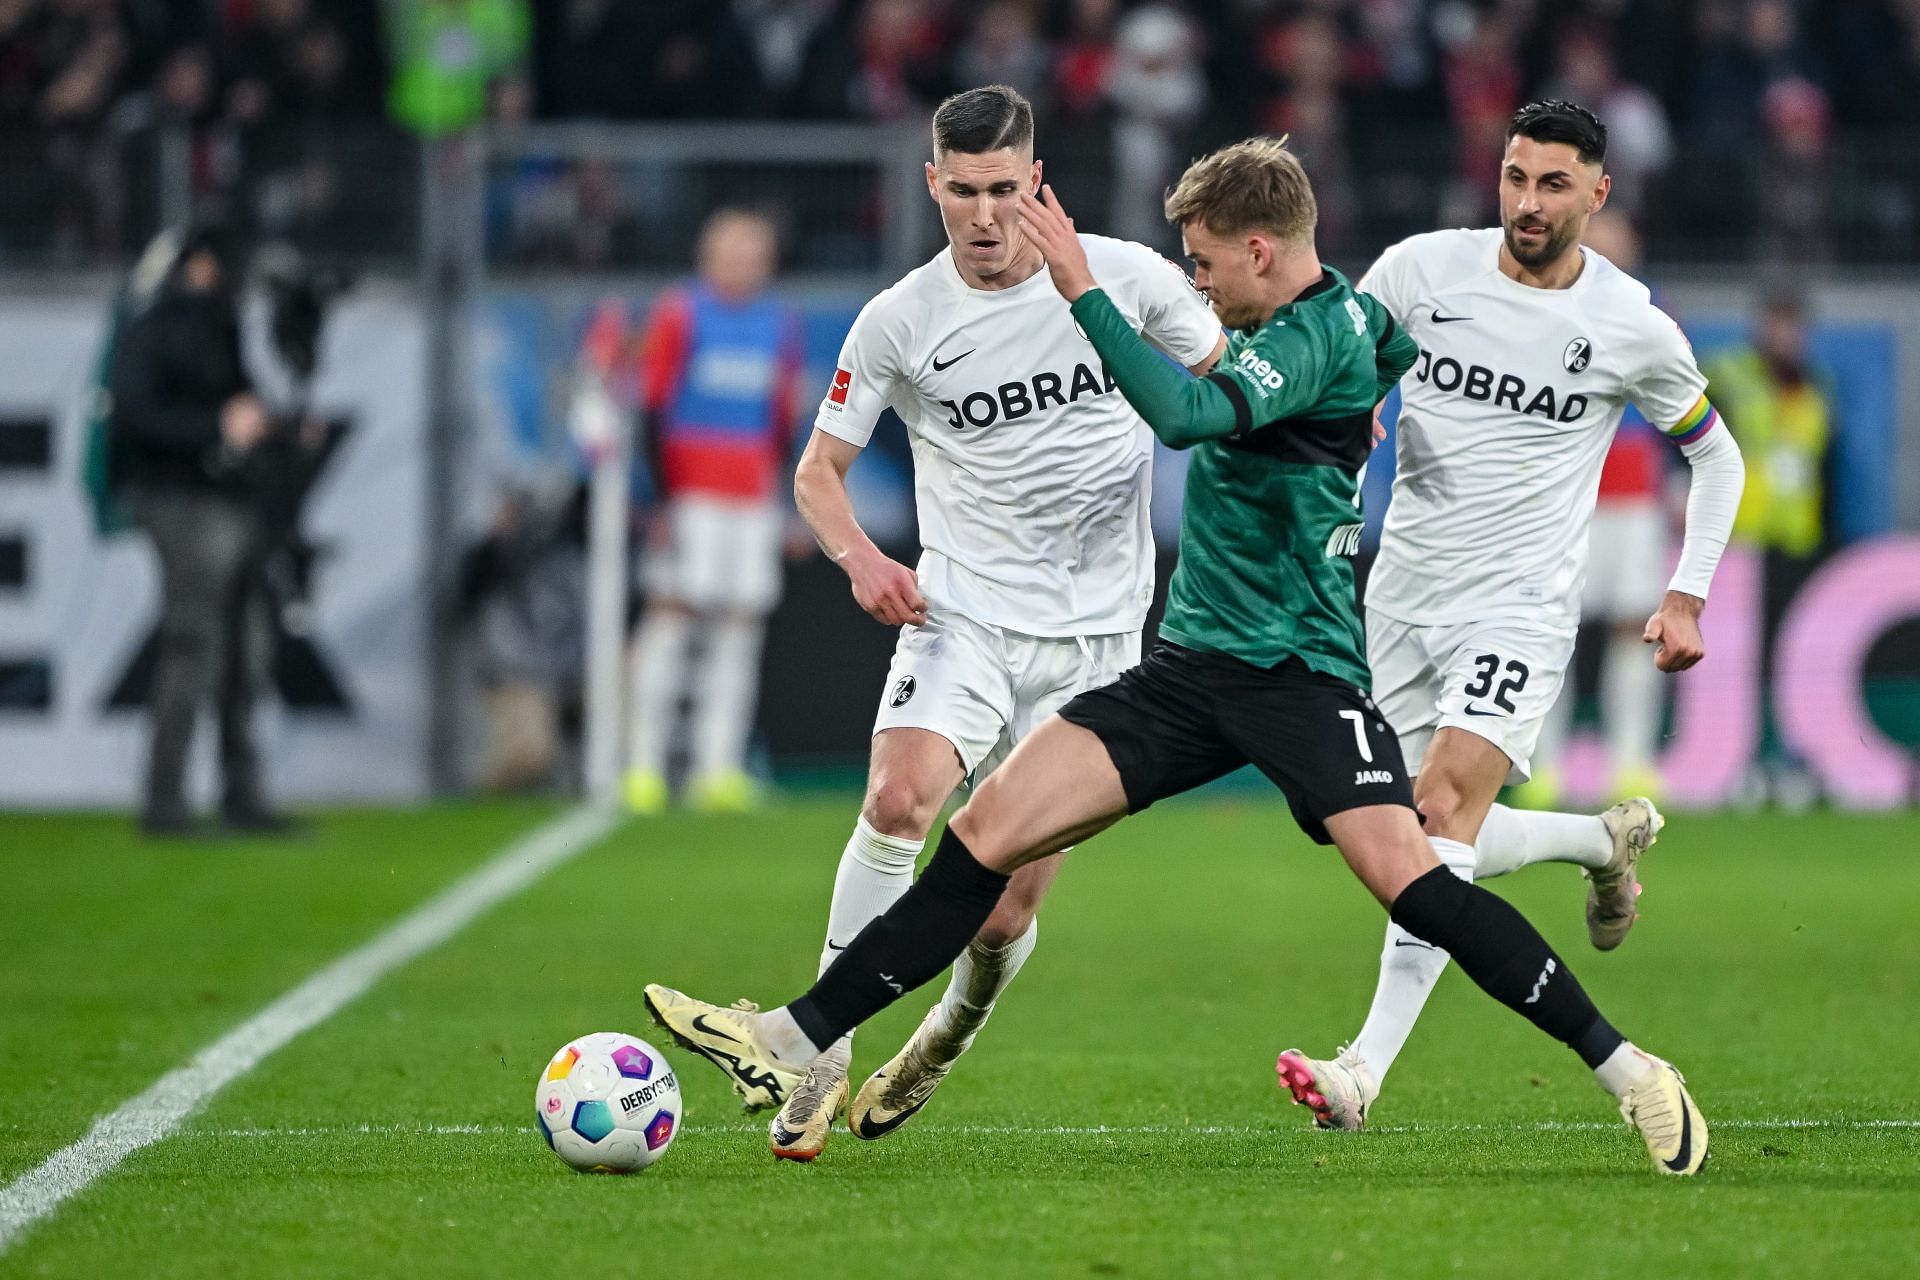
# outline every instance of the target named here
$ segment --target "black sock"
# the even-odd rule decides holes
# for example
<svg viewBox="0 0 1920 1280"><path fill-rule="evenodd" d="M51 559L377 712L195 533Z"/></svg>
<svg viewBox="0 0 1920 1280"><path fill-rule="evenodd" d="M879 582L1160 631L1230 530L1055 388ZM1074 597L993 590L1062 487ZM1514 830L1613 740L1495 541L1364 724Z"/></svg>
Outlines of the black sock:
<svg viewBox="0 0 1920 1280"><path fill-rule="evenodd" d="M853 939L807 994L786 1006L803 1033L822 1050L900 997L936 977L958 957L991 914L1010 878L982 865L950 827L944 833L926 870L899 900Z"/></svg>
<svg viewBox="0 0 1920 1280"><path fill-rule="evenodd" d="M1406 887L1391 907L1391 919L1418 939L1447 951L1466 974L1487 993L1576 1051L1590 1068L1597 1068L1625 1039L1596 1009L1574 976L1533 927L1514 907L1490 892L1461 880L1444 866L1435 868Z"/></svg>

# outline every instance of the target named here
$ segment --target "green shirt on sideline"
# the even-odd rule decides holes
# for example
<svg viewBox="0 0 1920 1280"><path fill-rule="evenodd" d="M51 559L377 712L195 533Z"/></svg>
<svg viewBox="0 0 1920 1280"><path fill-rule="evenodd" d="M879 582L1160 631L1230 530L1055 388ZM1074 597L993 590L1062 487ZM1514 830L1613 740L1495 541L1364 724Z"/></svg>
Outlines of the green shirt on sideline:
<svg viewBox="0 0 1920 1280"><path fill-rule="evenodd" d="M1357 293L1340 273L1324 267L1321 279L1255 329L1232 334L1220 367L1198 379L1168 362L1136 334L1100 288L1074 301L1072 311L1118 386L1163 443L1192 451L1176 567L1160 635L1189 649L1225 654L1266 669L1296 656L1309 667L1368 689L1371 683L1352 569L1362 524L1359 480L1372 448L1373 409L1417 358L1418 348L1373 298Z"/></svg>

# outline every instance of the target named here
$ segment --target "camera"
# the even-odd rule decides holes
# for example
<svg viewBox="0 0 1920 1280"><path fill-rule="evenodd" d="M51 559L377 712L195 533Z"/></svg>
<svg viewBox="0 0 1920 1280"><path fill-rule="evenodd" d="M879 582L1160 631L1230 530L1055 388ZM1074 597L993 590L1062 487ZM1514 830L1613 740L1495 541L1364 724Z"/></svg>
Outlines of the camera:
<svg viewBox="0 0 1920 1280"><path fill-rule="evenodd" d="M269 333L275 350L294 378L302 401L317 367L319 342L330 306L354 284L351 274L340 267L314 265L290 245L276 244L262 249L257 258L258 275L270 307Z"/></svg>
<svg viewBox="0 0 1920 1280"><path fill-rule="evenodd" d="M293 379L293 401L251 459L256 494L261 504L265 541L263 569L284 632L304 635L312 625L312 572L318 551L300 529L301 510L312 485L340 434L331 423L316 437L308 429L311 384L317 370L320 341L331 305L354 283L350 274L340 268L315 266L289 245L275 244L262 249L256 257L256 274L269 306L269 335L275 351Z"/></svg>

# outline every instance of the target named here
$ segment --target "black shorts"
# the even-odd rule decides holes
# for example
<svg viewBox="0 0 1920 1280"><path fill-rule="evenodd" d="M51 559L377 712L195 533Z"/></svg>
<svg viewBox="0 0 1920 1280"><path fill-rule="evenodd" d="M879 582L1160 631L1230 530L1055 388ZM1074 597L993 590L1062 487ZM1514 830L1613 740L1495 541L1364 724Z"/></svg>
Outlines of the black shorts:
<svg viewBox="0 0 1920 1280"><path fill-rule="evenodd" d="M1380 804L1415 806L1397 737L1365 692L1338 678L1312 670L1295 657L1267 670L1228 656L1195 651L1162 642L1140 664L1109 685L1080 694L1059 711L1063 718L1098 735L1121 776L1130 812L1139 812L1158 800L1194 788L1250 763L1282 790L1301 829L1319 844L1331 843L1324 819L1346 810Z"/></svg>

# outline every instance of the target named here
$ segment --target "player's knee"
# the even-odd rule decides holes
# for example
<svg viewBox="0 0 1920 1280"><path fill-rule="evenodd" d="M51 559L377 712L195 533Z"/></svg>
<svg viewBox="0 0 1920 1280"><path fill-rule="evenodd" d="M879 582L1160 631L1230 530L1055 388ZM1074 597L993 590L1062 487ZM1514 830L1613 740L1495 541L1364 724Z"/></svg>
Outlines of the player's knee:
<svg viewBox="0 0 1920 1280"><path fill-rule="evenodd" d="M931 826L942 799L906 774L882 774L874 778L870 784L862 815L869 825L882 834L910 839L924 839Z"/></svg>
<svg viewBox="0 0 1920 1280"><path fill-rule="evenodd" d="M1455 833L1465 808L1464 797L1458 786L1443 780L1421 788L1416 800L1425 833L1428 837L1459 838Z"/></svg>
<svg viewBox="0 0 1920 1280"><path fill-rule="evenodd" d="M995 820L990 805L983 810L980 804L981 797L977 792L975 798L949 819L949 828L966 846L975 859L985 866L1011 874L1018 866L1013 856L1019 852L1006 824Z"/></svg>

